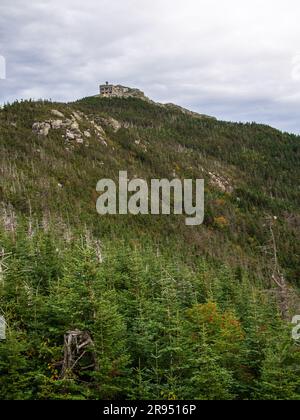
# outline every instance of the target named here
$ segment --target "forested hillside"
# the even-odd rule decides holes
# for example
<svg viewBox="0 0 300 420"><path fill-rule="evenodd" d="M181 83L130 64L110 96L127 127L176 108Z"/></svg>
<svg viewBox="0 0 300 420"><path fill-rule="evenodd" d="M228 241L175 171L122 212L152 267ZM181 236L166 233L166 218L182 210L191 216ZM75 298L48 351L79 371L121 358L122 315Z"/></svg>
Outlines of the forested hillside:
<svg viewBox="0 0 300 420"><path fill-rule="evenodd" d="M0 311L7 321L7 339L0 341L0 399L300 399L300 349L292 339L290 321L300 310L299 289L300 283L300 184L300 138L263 125L222 122L203 115L191 114L173 106L162 106L136 98L114 99L91 97L70 104L24 101L5 106L0 112ZM117 180L120 170L127 170L129 178L205 179L205 218L203 226L186 227L183 216L99 216L96 211L96 182L103 177ZM75 345L70 341L73 336L83 340ZM72 353L72 362L66 357L66 348Z"/></svg>

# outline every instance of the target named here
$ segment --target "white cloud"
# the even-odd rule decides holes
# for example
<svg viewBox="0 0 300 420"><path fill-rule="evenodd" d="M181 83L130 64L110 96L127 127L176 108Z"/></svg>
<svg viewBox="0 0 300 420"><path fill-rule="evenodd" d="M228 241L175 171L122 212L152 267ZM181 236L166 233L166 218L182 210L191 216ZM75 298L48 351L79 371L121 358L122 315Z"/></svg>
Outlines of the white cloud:
<svg viewBox="0 0 300 420"><path fill-rule="evenodd" d="M1 0L0 11L0 54L7 59L7 80L0 80L0 102L27 97L45 97L57 100L70 100L97 93L98 84L106 80L139 87L156 100L174 102L224 119L237 120L253 120L271 124L286 130L300 132L300 76L298 59L300 52L300 27L298 23L300 4L298 0L243 0L162 0L88 0L84 2L76 0L33 0L29 3L24 0Z"/></svg>

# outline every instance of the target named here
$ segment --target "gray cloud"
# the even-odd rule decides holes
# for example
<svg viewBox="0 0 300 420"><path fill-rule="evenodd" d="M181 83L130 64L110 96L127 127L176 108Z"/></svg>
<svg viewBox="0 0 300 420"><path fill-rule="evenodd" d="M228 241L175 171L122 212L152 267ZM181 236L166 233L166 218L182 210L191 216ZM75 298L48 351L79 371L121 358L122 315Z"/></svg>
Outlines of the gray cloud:
<svg viewBox="0 0 300 420"><path fill-rule="evenodd" d="M98 84L106 80L127 85L139 87L155 100L163 102L173 102L203 113L214 115L221 119L236 121L255 121L270 124L283 130L300 133L300 27L298 23L300 4L298 0L244 0L228 0L224 2L216 0L88 0L84 2L76 0L33 0L29 3L24 0L1 0L0 11L0 54L7 59L7 80L0 80L0 103L23 98L49 98L60 101L68 101L97 93Z"/></svg>

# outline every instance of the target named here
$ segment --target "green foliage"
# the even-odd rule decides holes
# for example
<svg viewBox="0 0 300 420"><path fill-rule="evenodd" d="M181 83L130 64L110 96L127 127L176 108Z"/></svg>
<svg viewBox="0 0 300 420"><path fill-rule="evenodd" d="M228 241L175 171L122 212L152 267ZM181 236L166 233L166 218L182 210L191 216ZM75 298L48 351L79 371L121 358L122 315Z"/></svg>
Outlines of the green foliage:
<svg viewBox="0 0 300 420"><path fill-rule="evenodd" d="M102 99L95 97L68 104L26 101L5 106L0 112L0 312L7 320L7 339L0 342L0 399L300 399L299 350L294 343L285 321L280 318L270 281L273 259L269 247L269 234L266 218L274 215L274 233L278 242L279 263L291 285L299 285L300 220L298 191L300 146L299 137L279 132L267 126L227 123L204 117L188 115L173 107L162 107L137 99ZM186 227L183 218L175 216L118 216L101 217L96 214L96 183L101 177L117 179L119 170L127 169L129 177L156 178L178 178L206 178L206 214L204 225L191 229ZM51 130L46 138L32 132L32 123L53 118L52 109L57 109L69 119L73 111L80 111L88 117L80 122L80 128L92 131L89 141L68 149L61 130ZM68 379L61 377L65 333L76 329L89 332L97 362L96 368L83 369L83 360L72 370ZM101 143L92 128L91 121L104 127L107 144ZM214 182L213 173L232 187L224 190ZM122 127L116 131L109 122L112 116Z"/></svg>
<svg viewBox="0 0 300 420"><path fill-rule="evenodd" d="M37 223L56 224L64 233L70 226L81 231L84 225L98 238L122 237L150 239L155 236L160 244L169 248L176 253L190 255L204 255L218 263L247 267L254 278L269 270L270 256L264 248L268 241L265 225L267 216L277 216L276 232L280 262L290 282L297 284L299 278L299 243L300 203L298 190L300 147L299 138L262 125L228 123L204 117L194 117L171 107L161 107L136 98L114 99L91 97L70 104L24 101L5 106L0 112L0 201L7 213L11 211L19 216L32 216ZM103 177L117 179L119 170L127 169L129 177L154 178L174 178L174 172L178 178L204 178L206 183L206 207L204 224L191 230L186 228L183 217L150 216L100 217L95 210L97 181ZM50 112L55 108L69 118L74 111L80 111L89 118L79 121L81 130L90 129L91 139L70 149L63 138L64 130L51 130L47 137L39 136L32 131L32 123L56 118ZM107 146L103 145L96 136L90 121L94 121L105 129ZM210 174L214 174L226 180L233 189L225 192L214 183ZM115 118L122 127L116 132L109 123L109 118ZM44 278L42 287L47 288L48 279Z"/></svg>
<svg viewBox="0 0 300 420"><path fill-rule="evenodd" d="M235 270L217 266L204 260L192 268L183 258L171 257L168 253L146 244L138 247L123 241L103 242L99 250L98 242L87 236L64 241L41 230L30 238L20 227L17 237L2 232L1 236L7 252L6 269L0 288L0 307L6 318L8 326L7 340L0 342L0 394L2 399L163 399L258 399L263 398L296 399L300 397L298 374L299 354L289 335L284 322L278 317L276 308L266 295L260 300L260 290L250 282L244 272L239 273L243 280L237 286ZM98 369L82 370L80 362L68 380L60 378L63 356L63 339L66 332L75 329L89 331L93 340ZM36 265L32 255L39 255L39 264L54 274L45 290L35 279ZM55 243L56 253L45 253L45 249L54 249ZM16 249L16 243L22 243L22 247ZM44 278L39 266L39 275Z"/></svg>

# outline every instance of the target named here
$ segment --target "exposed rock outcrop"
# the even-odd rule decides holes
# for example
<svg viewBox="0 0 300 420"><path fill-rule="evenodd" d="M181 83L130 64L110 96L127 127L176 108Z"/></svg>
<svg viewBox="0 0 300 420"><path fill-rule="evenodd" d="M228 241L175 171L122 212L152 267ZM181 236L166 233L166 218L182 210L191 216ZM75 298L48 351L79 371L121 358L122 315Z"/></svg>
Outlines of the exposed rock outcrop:
<svg viewBox="0 0 300 420"><path fill-rule="evenodd" d="M48 136L49 132L51 128L51 124L48 122L35 122L32 127L33 132L41 136Z"/></svg>
<svg viewBox="0 0 300 420"><path fill-rule="evenodd" d="M230 184L229 180L224 177L217 174L215 174L211 172L209 172L210 179L210 183L214 186L221 190L222 192L227 193L232 193L234 189L232 185Z"/></svg>
<svg viewBox="0 0 300 420"><path fill-rule="evenodd" d="M55 116L61 118L65 118L64 114L59 111L55 109L54 109L50 111L52 112L51 113Z"/></svg>
<svg viewBox="0 0 300 420"><path fill-rule="evenodd" d="M107 118L99 118L98 121L105 126L110 127L112 128L114 132L115 132L119 131L122 127L122 123L121 123L115 119L111 117Z"/></svg>
<svg viewBox="0 0 300 420"><path fill-rule="evenodd" d="M61 118L59 119L51 119L40 122L35 122L32 127L33 132L41 136L48 136L51 130L62 130L65 132L62 136L65 140L67 146L66 150L70 150L73 149L75 144L82 145L82 144L89 145L88 141L93 135L98 139L100 143L106 147L108 146L107 137L105 132L101 125L88 117L88 116L79 111L73 111L70 118L66 118L62 113L56 110L51 110L52 114ZM121 123L112 118L103 119L100 120L104 125L112 127L114 132L118 131L121 127ZM85 128L81 129L81 124L84 124ZM87 122L90 126L90 128L86 128Z"/></svg>
<svg viewBox="0 0 300 420"><path fill-rule="evenodd" d="M136 88L124 87L126 86L118 85L107 84L105 85L101 85L100 88L100 94L102 97L106 97L110 98L114 97L125 98L133 97L138 98L145 100L149 100L142 91Z"/></svg>
<svg viewBox="0 0 300 420"><path fill-rule="evenodd" d="M51 128L54 129L58 129L62 128L64 124L62 120L51 120L50 125L51 123Z"/></svg>

